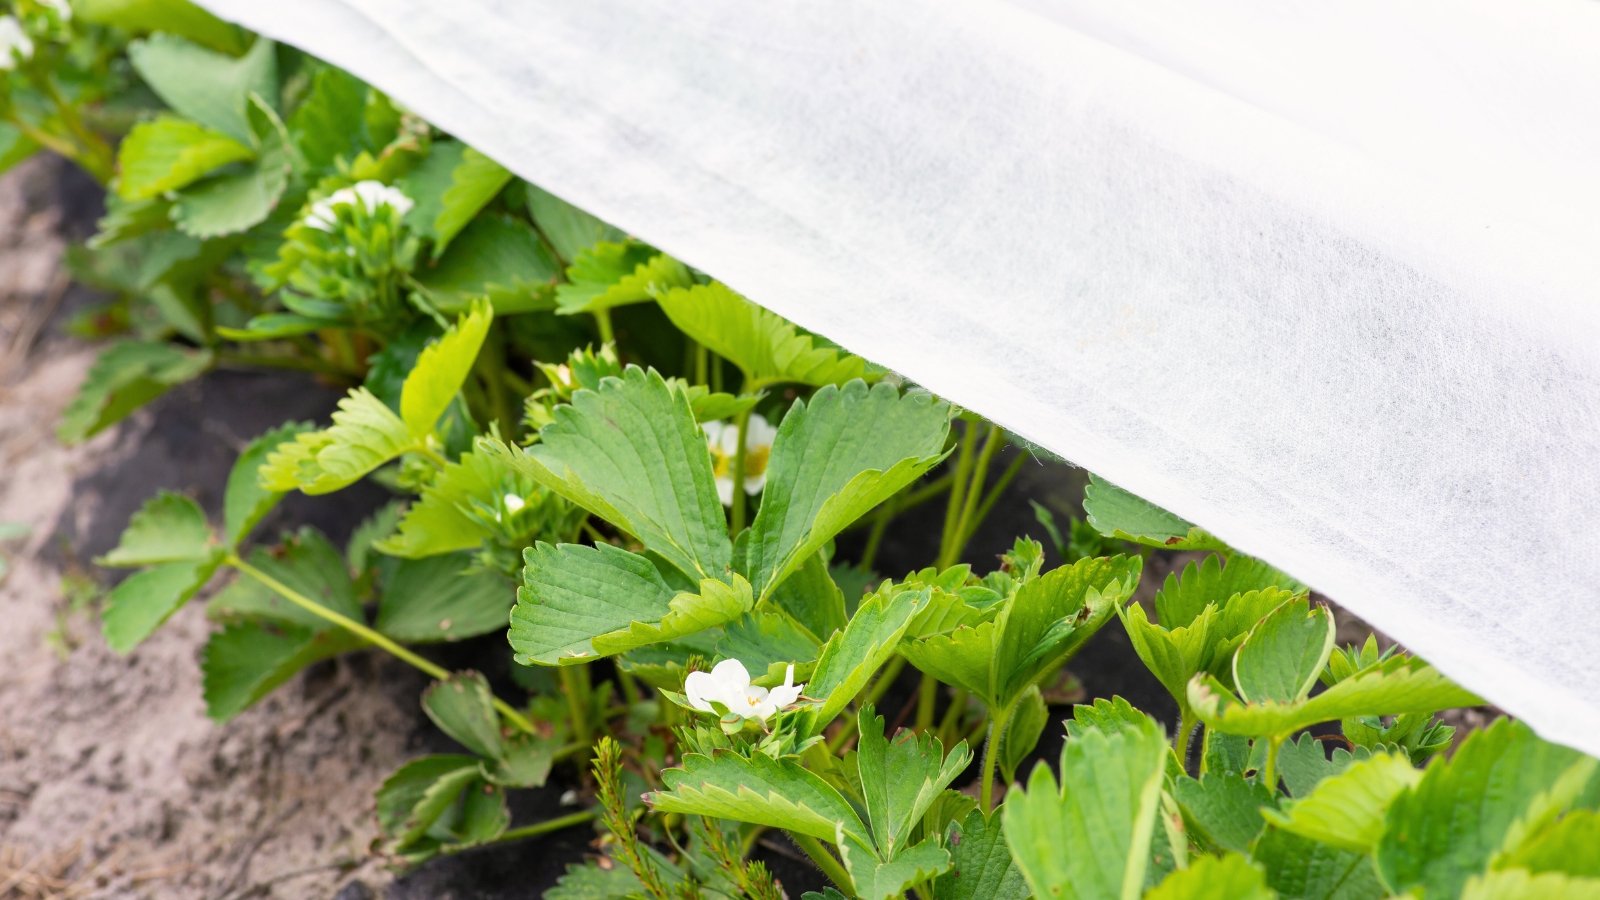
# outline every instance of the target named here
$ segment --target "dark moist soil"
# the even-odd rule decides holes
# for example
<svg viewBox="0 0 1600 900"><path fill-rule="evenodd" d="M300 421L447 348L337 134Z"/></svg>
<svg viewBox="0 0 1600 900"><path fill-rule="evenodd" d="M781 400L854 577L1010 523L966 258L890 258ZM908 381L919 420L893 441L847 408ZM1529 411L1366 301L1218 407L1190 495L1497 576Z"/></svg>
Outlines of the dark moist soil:
<svg viewBox="0 0 1600 900"><path fill-rule="evenodd" d="M159 488L187 492L218 520L223 485L237 453L251 437L288 419L325 420L338 394L303 377L255 373L215 373L165 396L123 424L75 449L54 444L53 425L94 352L59 332L67 316L96 299L74 288L56 303L51 290L64 237L85 237L99 211L96 189L60 163L30 163L0 180L0 266L15 259L0 287L0 360L15 334L42 320L50 323L0 375L0 504L0 518L32 524L35 535L21 548L8 548L14 571L0 586L0 650L10 669L0 683L0 885L15 877L21 897L72 888L84 896L185 898L322 897L421 900L537 898L593 849L594 829L575 828L531 842L487 848L437 860L396 878L371 856L373 790L400 762L425 753L458 750L421 713L418 701L427 679L381 654L360 654L317 665L230 723L205 720L195 661L208 627L195 603L127 658L109 653L88 616L67 611L61 578L86 571L109 583L113 575L85 564L112 547L130 515ZM1028 463L971 542L965 559L986 572L1019 535L1045 538L1028 501L1040 501L1062 522L1081 508L1082 472L1054 463ZM1067 666L1086 700L1119 695L1172 726L1176 706L1134 655L1123 630L1112 622ZM380 488L362 484L331 499L290 496L259 533L313 524L338 542L388 496ZM875 568L891 577L923 567L936 557L942 507L936 503L900 518L886 533ZM448 667L483 669L495 682L508 682L509 655L501 637L492 636L429 651ZM511 794L514 826L563 814L562 794L580 786L570 768L559 769L545 788ZM825 883L819 873L774 835L758 851L794 898ZM892 723L914 702L917 674L908 670L879 706ZM1149 558L1139 597L1147 600L1180 557ZM1064 730L1047 726L1034 758L1058 758ZM1342 614L1341 641L1365 636L1362 624ZM858 553L860 532L840 541L843 559ZM47 644L53 634L72 647L65 657ZM1068 704L1051 708L1053 722L1069 716Z"/></svg>

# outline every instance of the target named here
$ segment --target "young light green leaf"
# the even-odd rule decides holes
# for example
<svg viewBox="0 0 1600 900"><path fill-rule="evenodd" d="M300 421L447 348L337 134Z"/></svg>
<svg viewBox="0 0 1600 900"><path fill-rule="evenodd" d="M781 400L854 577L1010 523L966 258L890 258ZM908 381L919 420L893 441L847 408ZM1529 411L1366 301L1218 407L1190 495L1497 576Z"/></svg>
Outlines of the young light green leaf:
<svg viewBox="0 0 1600 900"><path fill-rule="evenodd" d="M175 386L198 376L209 369L213 358L209 351L191 351L169 343L149 342L123 342L115 344L100 354L76 394L63 413L57 431L58 439L68 444L78 443L125 418L139 407L162 395Z"/></svg>
<svg viewBox="0 0 1600 900"><path fill-rule="evenodd" d="M1168 550L1227 550L1226 545L1205 531L1117 486L1091 475L1090 481L1085 490L1084 507L1088 522L1103 535Z"/></svg>
<svg viewBox="0 0 1600 900"><path fill-rule="evenodd" d="M133 42L128 49L130 61L143 80L178 114L244 144L253 145L255 140L247 110L249 98L253 93L271 102L277 99L276 45L272 42L259 37L244 56L235 57L211 51L171 34L156 34L146 39Z"/></svg>
<svg viewBox="0 0 1600 900"><path fill-rule="evenodd" d="M422 706L429 718L444 732L478 756L491 760L501 760L505 755L498 716L492 705L493 696L487 681L479 672L466 671L453 673L449 679L435 682L423 693Z"/></svg>
<svg viewBox="0 0 1600 900"><path fill-rule="evenodd" d="M342 629L326 628L319 630L300 625L239 620L212 635L202 654L203 691L208 716L217 721L226 721L255 703L310 664L362 647L362 641Z"/></svg>
<svg viewBox="0 0 1600 900"><path fill-rule="evenodd" d="M1556 813L1578 795L1600 762L1579 752L1541 740L1523 723L1502 719L1468 737L1450 760L1436 758L1415 787L1397 796L1389 807L1375 857L1385 882L1398 892L1422 888L1428 896L1456 896L1471 876L1484 870L1530 813Z"/></svg>
<svg viewBox="0 0 1600 900"><path fill-rule="evenodd" d="M493 510L497 515L511 497L519 509L541 490L529 477L508 465L504 457L474 451L462 455L458 461L447 463L405 512L394 534L379 542L377 549L386 554L409 558L418 558L476 548L494 533L484 519L484 511Z"/></svg>
<svg viewBox="0 0 1600 900"><path fill-rule="evenodd" d="M863 381L853 381L840 388L828 386L816 392L808 403L797 401L783 419L773 444L762 502L745 543L745 573L763 599L797 567L852 522L916 479L942 459L950 412L947 405L923 393L900 394L892 385L882 384L869 388Z"/></svg>
<svg viewBox="0 0 1600 900"><path fill-rule="evenodd" d="M1140 557L1089 558L1051 571L1024 584L1001 613L993 669L994 697L1006 705L1077 650L1135 592L1143 566Z"/></svg>
<svg viewBox="0 0 1600 900"><path fill-rule="evenodd" d="M229 474L224 495L224 539L229 546L236 547L281 500L283 493L265 489L260 484L257 472L268 456L279 445L313 429L309 423L288 422L255 438L239 456Z"/></svg>
<svg viewBox="0 0 1600 900"><path fill-rule="evenodd" d="M1191 678L1207 669L1213 647L1213 628L1217 618L1217 608L1209 605L1186 625L1170 628L1150 622L1142 604L1133 603L1119 607L1119 614L1135 653L1180 705L1181 709L1187 709L1187 685Z"/></svg>
<svg viewBox="0 0 1600 900"><path fill-rule="evenodd" d="M441 207L434 224L434 257L439 258L454 238L512 179L511 173L493 160L468 146L452 172L450 185L441 195Z"/></svg>
<svg viewBox="0 0 1600 900"><path fill-rule="evenodd" d="M623 233L597 218L532 184L526 183L526 202L529 214L562 260L573 261L583 251L601 242L620 242L624 237Z"/></svg>
<svg viewBox="0 0 1600 900"><path fill-rule="evenodd" d="M1262 609L1262 604L1247 602L1236 605L1235 596L1251 592L1278 589L1295 594L1306 592L1303 585L1260 560L1239 555L1226 558L1209 554L1202 561L1190 563L1179 572L1170 572L1154 598L1154 608L1162 626L1170 629L1189 624L1208 606L1217 606L1226 636L1241 635L1249 630L1262 615L1276 607L1276 603Z"/></svg>
<svg viewBox="0 0 1600 900"><path fill-rule="evenodd" d="M385 578L374 627L385 635L407 643L427 643L459 640L504 629L515 597L512 585L498 573L473 568L470 554L459 552L400 562Z"/></svg>
<svg viewBox="0 0 1600 900"><path fill-rule="evenodd" d="M123 580L110 594L103 615L102 627L106 643L117 653L127 653L151 634L185 603L198 593L218 567L220 560L214 556L208 559L165 563L140 571Z"/></svg>
<svg viewBox="0 0 1600 900"><path fill-rule="evenodd" d="M1265 828L1264 811L1270 810L1274 801L1272 792L1263 785L1238 775L1207 772L1198 780L1185 776L1174 779L1172 791L1191 831L1197 833L1211 846L1220 850L1246 852Z"/></svg>
<svg viewBox="0 0 1600 900"><path fill-rule="evenodd" d="M509 638L519 663L551 665L589 661L599 655L592 643L593 638L628 628L633 622L656 622L669 614L675 593L649 559L612 546L551 545L542 542L525 551L524 583L512 613Z"/></svg>
<svg viewBox="0 0 1600 900"><path fill-rule="evenodd" d="M439 338L423 349L415 365L403 383L400 402L401 417L413 438L424 439L433 433L437 421L457 395L471 370L493 320L493 313L486 303L478 303Z"/></svg>
<svg viewBox="0 0 1600 900"><path fill-rule="evenodd" d="M259 160L247 170L210 179L186 189L177 197L172 210L173 221L180 232L196 238L207 239L244 232L268 220L288 186L290 173L287 151L282 134L271 130L263 141Z"/></svg>
<svg viewBox="0 0 1600 900"><path fill-rule="evenodd" d="M1328 610L1323 606L1311 607L1308 599L1300 598L1285 603L1258 623L1235 653L1233 664L1234 680L1241 698L1248 702L1292 703L1305 699L1332 652L1335 637L1335 625Z"/></svg>
<svg viewBox="0 0 1600 900"><path fill-rule="evenodd" d="M140 567L172 562L195 562L207 559L214 553L213 537L204 513L196 502L190 498L170 491L162 491L147 501L131 518L116 547L96 561L99 565L111 567Z"/></svg>
<svg viewBox="0 0 1600 900"><path fill-rule="evenodd" d="M871 374L863 360L799 332L793 324L741 297L721 283L676 288L657 294L656 299L676 327L719 355L734 363L745 376L745 391L753 391L765 385L788 382L817 386L840 385Z"/></svg>
<svg viewBox="0 0 1600 900"><path fill-rule="evenodd" d="M185 186L229 163L252 159L255 155L252 149L234 138L190 121L170 116L163 116L135 126L119 147L117 193L124 201L149 199Z"/></svg>
<svg viewBox="0 0 1600 900"><path fill-rule="evenodd" d="M1154 889L1145 895L1146 900L1274 900L1278 895L1267 886L1265 873L1244 856L1236 853L1230 853L1223 856L1201 856L1186 868L1173 871Z"/></svg>
<svg viewBox="0 0 1600 900"><path fill-rule="evenodd" d="M1007 843L1035 895L1070 898L1135 898L1142 894L1169 747L1159 725L1146 717L1141 725L1127 725L1108 731L1089 727L1068 740L1062 754L1060 787L1047 766L1036 766L1025 790L1014 789L1006 798L1002 817Z"/></svg>
<svg viewBox="0 0 1600 900"><path fill-rule="evenodd" d="M1351 765L1342 772L1321 781L1311 793L1280 810L1263 809L1262 814L1280 829L1323 843L1366 855L1375 847L1384 830L1384 815L1396 797L1421 779L1422 775L1403 755L1379 754Z"/></svg>
<svg viewBox="0 0 1600 900"><path fill-rule="evenodd" d="M1026 896L1027 887L1006 843L1000 817L988 817L974 808L959 824L953 824L948 831L946 843L952 855L952 868L935 882L934 896L940 900L984 900Z"/></svg>
<svg viewBox="0 0 1600 900"><path fill-rule="evenodd" d="M807 688L807 695L819 699L819 703L800 711L798 723L799 733L809 736L817 734L854 699L874 674L893 654L911 620L927 602L928 590L922 589L881 592L864 601L846 627L837 633L826 643Z"/></svg>
<svg viewBox="0 0 1600 900"><path fill-rule="evenodd" d="M1213 678L1198 676L1189 683L1188 698L1192 708L1207 726L1225 733L1259 736L1287 735L1320 722L1365 715L1397 715L1407 713L1429 713L1455 707L1481 705L1482 699L1458 686L1419 659L1397 656L1372 667L1365 673L1346 680L1309 699L1288 703L1270 701L1248 705Z"/></svg>
<svg viewBox="0 0 1600 900"><path fill-rule="evenodd" d="M714 579L701 579L698 592L678 592L669 600L667 612L657 621L634 621L626 627L592 637L591 644L597 653L608 656L702 632L734 620L748 612L754 604L750 586L741 576L733 575L731 584Z"/></svg>
<svg viewBox="0 0 1600 900"><path fill-rule="evenodd" d="M1600 847L1600 811L1588 809L1575 809L1550 826L1534 833L1496 859L1495 868L1509 869L1518 868L1535 873L1556 872L1588 878L1600 878L1600 854L1594 851Z"/></svg>
<svg viewBox="0 0 1600 900"><path fill-rule="evenodd" d="M1512 869L1485 873L1472 877L1464 886L1460 897L1464 900L1593 900L1600 895L1600 878L1582 878L1554 872L1533 874L1523 870Z"/></svg>
<svg viewBox="0 0 1600 900"><path fill-rule="evenodd" d="M907 891L913 885L930 880L947 870L951 863L951 855L933 838L929 838L887 859L874 854L870 847L856 840L847 838L840 842L843 861L853 883L854 895L862 900L893 900L908 896Z"/></svg>
<svg viewBox="0 0 1600 900"><path fill-rule="evenodd" d="M868 704L858 714L859 740L856 765L876 856L890 860L905 849L909 836L935 799L970 763L972 755L964 741L956 745L946 757L938 738L902 729L892 741L885 736L885 720Z"/></svg>
<svg viewBox="0 0 1600 900"><path fill-rule="evenodd" d="M567 283L558 286L555 292L557 311L563 314L591 313L629 304L643 302L667 290L693 284L690 274L684 264L637 241L599 243L578 253L567 270Z"/></svg>
<svg viewBox="0 0 1600 900"><path fill-rule="evenodd" d="M647 802L659 812L709 816L785 829L820 839L837 842L842 836L871 844L870 832L847 799L836 788L792 758L777 759L759 752L748 758L728 750L719 750L710 755L687 754L681 766L661 772L666 789L647 795Z"/></svg>
<svg viewBox="0 0 1600 900"><path fill-rule="evenodd" d="M415 448L417 441L400 417L363 386L354 389L340 401L329 428L299 434L292 440L278 445L268 456L259 473L261 486L267 491L284 492L298 488L308 494L325 494L344 488L385 463Z"/></svg>
<svg viewBox="0 0 1600 900"><path fill-rule="evenodd" d="M546 487L637 537L643 545L692 578L719 577L727 573L732 554L723 508L717 496L708 446L683 393L672 390L658 373L629 366L622 377L603 379L599 391L579 390L569 405L555 407L554 421L542 430L540 443L525 451L488 443L479 445L504 456Z"/></svg>

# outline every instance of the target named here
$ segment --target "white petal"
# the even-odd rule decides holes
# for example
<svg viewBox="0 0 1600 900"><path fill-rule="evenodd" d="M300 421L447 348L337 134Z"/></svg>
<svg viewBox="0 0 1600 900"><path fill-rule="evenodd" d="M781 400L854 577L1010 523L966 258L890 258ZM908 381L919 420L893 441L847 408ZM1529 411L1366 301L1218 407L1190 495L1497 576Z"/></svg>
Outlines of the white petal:
<svg viewBox="0 0 1600 900"><path fill-rule="evenodd" d="M750 676L745 666L737 659L730 658L717 663L710 672L711 676L724 686L734 688L737 692L742 693L750 687Z"/></svg>
<svg viewBox="0 0 1600 900"><path fill-rule="evenodd" d="M753 475L747 473L744 483L744 488L747 494L753 495L757 494L763 489L766 477L766 471Z"/></svg>
<svg viewBox="0 0 1600 900"><path fill-rule="evenodd" d="M770 447L777 436L777 429L759 414L751 413L747 430L747 447Z"/></svg>
<svg viewBox="0 0 1600 900"><path fill-rule="evenodd" d="M777 708L785 708L794 704L798 699L804 688L804 684L799 685L775 687L771 690L767 699L773 703Z"/></svg>
<svg viewBox="0 0 1600 900"><path fill-rule="evenodd" d="M716 447L720 445L723 433L732 427L729 423L718 420L714 420L702 423L701 427L707 438L709 446Z"/></svg>
<svg viewBox="0 0 1600 900"><path fill-rule="evenodd" d="M725 507L731 507L733 504L733 482L731 477L716 477L715 480L717 492L720 500Z"/></svg>
<svg viewBox="0 0 1600 900"><path fill-rule="evenodd" d="M708 699L717 695L719 686L715 678L709 673L698 671L689 673L685 681L684 692L687 700L693 708L704 711L713 711Z"/></svg>

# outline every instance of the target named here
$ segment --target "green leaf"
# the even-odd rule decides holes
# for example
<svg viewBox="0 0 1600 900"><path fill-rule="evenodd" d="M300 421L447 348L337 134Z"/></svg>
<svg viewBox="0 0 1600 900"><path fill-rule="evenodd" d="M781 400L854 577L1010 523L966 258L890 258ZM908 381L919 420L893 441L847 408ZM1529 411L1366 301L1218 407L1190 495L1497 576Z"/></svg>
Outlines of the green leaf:
<svg viewBox="0 0 1600 900"><path fill-rule="evenodd" d="M224 497L224 538L229 547L236 547L281 500L283 493L264 489L259 483L258 470L269 454L281 444L313 429L309 423L290 422L264 433L252 441L239 456L229 474Z"/></svg>
<svg viewBox="0 0 1600 900"><path fill-rule="evenodd" d="M1136 655L1182 707L1187 707L1187 684L1194 676L1207 670L1214 644L1214 627L1217 617L1217 607L1210 606L1184 626L1169 628L1151 622L1141 604L1132 603L1119 607L1119 614Z"/></svg>
<svg viewBox="0 0 1600 900"><path fill-rule="evenodd" d="M1234 601L1237 595L1276 588L1296 594L1305 592L1305 586L1258 559L1237 555L1227 558L1209 554L1203 561L1189 563L1182 571L1169 573L1154 599L1154 606L1162 626L1170 629L1189 624L1209 605L1217 606L1224 628L1224 636L1240 635L1248 631L1260 617L1278 605L1273 604L1263 609L1259 603Z"/></svg>
<svg viewBox="0 0 1600 900"><path fill-rule="evenodd" d="M176 200L172 212L173 221L181 232L197 238L206 239L243 232L267 220L274 210L288 185L290 170L282 135L269 131L257 163L248 170L208 180L183 191Z"/></svg>
<svg viewBox="0 0 1600 900"><path fill-rule="evenodd" d="M202 654L203 691L208 716L218 721L226 721L252 705L311 664L360 647L363 642L340 628L317 630L299 625L259 621L233 622L212 635Z"/></svg>
<svg viewBox="0 0 1600 900"><path fill-rule="evenodd" d="M524 665L588 662L598 655L592 638L625 629L635 622L654 622L669 614L675 593L649 559L612 546L552 545L541 542L525 551L524 583L511 616L509 638L518 662Z"/></svg>
<svg viewBox="0 0 1600 900"><path fill-rule="evenodd" d="M75 396L63 413L57 432L59 439L68 444L78 443L125 418L141 406L162 395L175 386L198 376L210 367L213 358L208 351L191 351L172 344L149 342L123 342L111 346L97 358Z"/></svg>
<svg viewBox="0 0 1600 900"><path fill-rule="evenodd" d="M561 879L543 895L543 900L614 900L618 898L640 896L645 888L627 865L606 857L599 860L590 860L581 864L570 864Z"/></svg>
<svg viewBox="0 0 1600 900"><path fill-rule="evenodd" d="M659 812L709 816L779 828L837 843L843 836L869 843L869 831L847 799L825 780L792 757L777 759L758 752L748 758L727 750L715 750L710 756L694 753L685 756L681 767L664 770L660 775L667 789L647 795L647 801Z"/></svg>
<svg viewBox="0 0 1600 900"><path fill-rule="evenodd" d="M1042 734L1048 718L1048 709L1037 686L1031 686L1021 696L1002 736L999 748L999 765L1001 772L1007 781L1014 781L1016 770L1032 752Z"/></svg>
<svg viewBox="0 0 1600 900"><path fill-rule="evenodd" d="M250 557L250 564L294 591L339 614L358 621L365 619L355 585L342 555L318 530L307 527L287 537L276 549L258 548ZM209 610L214 616L224 618L260 618L321 630L334 627L325 620L285 599L253 578L242 576L210 602Z"/></svg>
<svg viewBox="0 0 1600 900"><path fill-rule="evenodd" d="M874 855L869 847L855 840L847 839L841 843L843 861L853 883L855 895L863 900L893 900L907 896L907 889L913 885L930 880L947 870L951 863L950 854L933 838L929 838L886 860Z"/></svg>
<svg viewBox="0 0 1600 900"><path fill-rule="evenodd" d="M559 274L557 263L527 224L500 214L488 213L477 217L461 231L441 258L415 274L435 306L446 313L464 310L478 297L487 297L497 316L552 309L554 305L554 280Z"/></svg>
<svg viewBox="0 0 1600 900"><path fill-rule="evenodd" d="M1467 882L1460 896L1464 900L1593 900L1600 895L1600 879L1575 877L1558 873L1531 874L1523 870L1504 870L1477 875Z"/></svg>
<svg viewBox="0 0 1600 900"><path fill-rule="evenodd" d="M1226 545L1205 531L1117 486L1092 475L1085 489L1084 507L1088 521L1101 535L1171 550L1227 550Z"/></svg>
<svg viewBox="0 0 1600 900"><path fill-rule="evenodd" d="M1220 857L1202 856L1195 860L1186 868L1173 871L1154 889L1145 895L1146 900L1275 900L1277 894L1268 888L1264 872L1245 857L1234 852Z"/></svg>
<svg viewBox="0 0 1600 900"><path fill-rule="evenodd" d="M725 575L732 555L723 508L717 497L708 446L683 393L671 389L659 373L628 366L622 378L604 378L598 391L576 391L571 404L555 407L553 422L542 429L539 443L524 452L499 445L514 466L521 466L541 484L638 538L644 546L693 579Z"/></svg>
<svg viewBox="0 0 1600 900"><path fill-rule="evenodd" d="M247 342L273 340L313 333L319 330L339 327L339 323L329 320L311 318L291 313L270 313L252 317L246 323L244 329L221 326L216 327L217 334L230 341Z"/></svg>
<svg viewBox="0 0 1600 900"><path fill-rule="evenodd" d="M1234 680L1241 698L1248 702L1265 702L1292 703L1305 699L1332 652L1335 636L1335 626L1329 611L1320 605L1312 609L1308 599L1300 598L1286 602L1258 623L1236 652L1233 664Z"/></svg>
<svg viewBox="0 0 1600 900"><path fill-rule="evenodd" d="M14 124L7 122L0 122L0 173L4 173L30 157L40 149L39 145L27 136Z"/></svg>
<svg viewBox="0 0 1600 900"><path fill-rule="evenodd" d="M469 146L452 172L450 185L441 195L441 207L434 224L434 257L440 256L453 239L512 179L511 172Z"/></svg>
<svg viewBox="0 0 1600 900"><path fill-rule="evenodd" d="M817 553L796 569L793 575L776 588L770 596L771 604L801 628L819 645L845 626L848 621L843 594L833 578L823 554Z"/></svg>
<svg viewBox="0 0 1600 900"><path fill-rule="evenodd" d="M316 71L305 99L295 108L287 123L294 145L310 169L315 172L333 170L338 159L348 159L362 149L362 130L351 125L362 120L367 104L369 88L359 79L341 69L329 66Z"/></svg>
<svg viewBox="0 0 1600 900"><path fill-rule="evenodd" d="M1000 817L989 817L974 809L957 825L951 825L946 841L952 856L952 870L940 876L935 884L934 896L941 900L988 900L1026 896L1027 887L1006 843Z"/></svg>
<svg viewBox="0 0 1600 900"><path fill-rule="evenodd" d="M447 463L423 490L419 499L407 509L395 533L378 544L380 552L400 557L417 558L476 548L495 533L483 519L483 510L500 511L507 496L524 502L540 489L526 476L507 465L504 457L475 451L461 455L458 461Z"/></svg>
<svg viewBox="0 0 1600 900"><path fill-rule="evenodd" d="M168 491L162 491L147 501L132 517L120 538L118 546L97 560L98 565L114 567L139 567L172 562L196 562L210 558L215 551L212 534L204 513L196 502L188 497Z"/></svg>
<svg viewBox="0 0 1600 900"><path fill-rule="evenodd" d="M1600 847L1600 812L1580 809L1569 812L1555 824L1538 832L1496 860L1496 868L1521 868L1534 873L1557 872L1588 878L1600 878L1600 854L1594 851Z"/></svg>
<svg viewBox="0 0 1600 900"><path fill-rule="evenodd" d="M493 696L487 681L479 672L454 672L449 679L435 682L423 693L422 704L427 715L441 730L477 755L492 760L502 759L505 755L498 716L492 705Z"/></svg>
<svg viewBox="0 0 1600 900"><path fill-rule="evenodd" d="M842 384L871 375L865 361L803 333L783 318L752 303L720 283L677 288L656 295L658 303L678 329L736 365L745 377L745 391L753 391L766 384L789 382L817 386Z"/></svg>
<svg viewBox="0 0 1600 900"><path fill-rule="evenodd" d="M216 17L187 0L72 0L73 13L80 21L111 26L130 33L163 32L189 39L225 53L239 53L246 47L246 36L243 30Z"/></svg>
<svg viewBox="0 0 1600 900"><path fill-rule="evenodd" d="M473 569L470 553L452 553L400 562L385 579L374 627L387 636L406 643L425 643L459 640L504 629L515 597L512 585L498 573Z"/></svg>
<svg viewBox="0 0 1600 900"><path fill-rule="evenodd" d="M103 632L107 644L116 652L126 654L152 633L185 603L196 595L214 573L220 562L216 557L204 560L165 563L138 572L123 580L109 595L102 622Z"/></svg>
<svg viewBox="0 0 1600 900"><path fill-rule="evenodd" d="M1289 703L1269 702L1246 704L1213 678L1198 676L1187 687L1190 706L1207 726L1222 732L1255 736L1287 735L1320 722L1365 715L1392 715L1435 712L1447 708L1481 705L1481 699L1453 683L1422 661L1397 655L1308 699Z"/></svg>
<svg viewBox="0 0 1600 900"><path fill-rule="evenodd" d="M1007 843L1036 896L1135 899L1143 890L1169 747L1159 725L1146 717L1142 723L1106 730L1087 728L1068 740L1062 754L1060 787L1047 766L1036 766L1025 790L1014 789L1006 798L1002 817Z"/></svg>
<svg viewBox="0 0 1600 900"><path fill-rule="evenodd" d="M163 116L134 126L119 148L117 194L126 201L148 199L185 186L226 164L252 159L255 155L252 149L234 138L190 121L170 116Z"/></svg>
<svg viewBox="0 0 1600 900"><path fill-rule="evenodd" d="M716 645L716 656L740 660L755 678L782 679L788 664L796 665L796 680L803 681L809 677L823 645L785 613L769 608L753 611L728 624Z"/></svg>
<svg viewBox="0 0 1600 900"><path fill-rule="evenodd" d="M465 755L449 754L422 757L407 763L385 780L376 793L377 816L386 851L404 855L425 838L451 809L463 792L480 779L480 768L477 758ZM420 858L425 858L437 850L437 842L425 846Z"/></svg>
<svg viewBox="0 0 1600 900"><path fill-rule="evenodd" d="M947 405L921 392L902 395L888 383L869 388L863 381L853 381L840 388L829 386L817 391L808 403L797 401L782 420L773 444L762 501L745 544L745 573L763 600L795 569L848 525L915 480L943 458L950 413Z"/></svg>
<svg viewBox="0 0 1600 900"><path fill-rule="evenodd" d="M459 392L473 366L493 319L493 313L486 303L476 305L441 336L422 350L417 362L402 384L400 404L401 417L414 438L422 439L432 434L438 420Z"/></svg>
<svg viewBox="0 0 1600 900"><path fill-rule="evenodd" d="M244 56L233 57L211 51L171 34L156 34L128 45L128 57L141 77L177 114L244 144L253 145L255 141L247 110L250 96L254 94L273 102L277 97L276 44L264 38L258 38Z"/></svg>
<svg viewBox="0 0 1600 900"><path fill-rule="evenodd" d="M1315 842L1275 828L1268 828L1252 851L1253 858L1266 869L1268 885L1286 900L1377 900L1391 895L1379 881L1370 859L1366 856Z"/></svg>
<svg viewBox="0 0 1600 900"><path fill-rule="evenodd" d="M526 186L526 200L528 212L561 259L574 261L581 252L601 242L619 242L624 239L623 233L597 218L528 182Z"/></svg>
<svg viewBox="0 0 1600 900"><path fill-rule="evenodd" d="M614 655L651 644L665 642L711 629L736 619L750 610L753 604L750 586L742 577L734 575L732 585L713 579L702 579L698 593L682 592L675 594L669 602L667 611L658 622L636 621L623 628L593 637L591 644L600 655Z"/></svg>
<svg viewBox="0 0 1600 900"><path fill-rule="evenodd" d="M959 742L946 757L939 739L930 734L918 734L910 730L901 730L892 741L885 737L885 720L868 704L858 714L859 740L856 765L876 855L884 860L893 858L904 849L913 830L936 798L970 763L972 755L965 742Z"/></svg>
<svg viewBox="0 0 1600 900"><path fill-rule="evenodd" d="M1471 876L1484 870L1493 856L1516 834L1525 832L1524 818L1531 814L1546 815L1573 801L1600 764L1600 760L1540 739L1523 723L1502 719L1468 737L1448 761L1437 757L1415 787L1399 795L1389 807L1375 857L1385 882L1398 892L1421 887L1428 896L1456 896Z"/></svg>
<svg viewBox="0 0 1600 900"><path fill-rule="evenodd" d="M1197 832L1212 846L1221 850L1246 852L1266 826L1263 813L1270 810L1274 801L1273 794L1266 786L1234 774L1207 772L1198 780L1185 776L1174 779L1173 794L1192 830Z"/></svg>
<svg viewBox="0 0 1600 900"><path fill-rule="evenodd" d="M582 250L567 269L567 283L557 287L555 294L558 311L563 314L590 313L648 300L664 291L693 284L688 269L680 262L633 240L618 243L604 242Z"/></svg>
<svg viewBox="0 0 1600 900"><path fill-rule="evenodd" d="M1262 814L1281 829L1323 843L1364 854L1372 851L1384 831L1384 814L1398 795L1421 779L1422 775L1404 756L1381 754L1352 764L1342 772L1320 782L1312 792L1281 810L1263 809Z"/></svg>
<svg viewBox="0 0 1600 900"><path fill-rule="evenodd" d="M415 449L417 441L400 417L364 387L354 389L340 401L329 428L297 435L294 440L280 444L269 454L259 473L262 489L280 492L298 489L308 494L325 494L344 488L385 463Z"/></svg>
<svg viewBox="0 0 1600 900"><path fill-rule="evenodd" d="M820 699L818 704L801 710L798 727L799 733L809 736L817 734L863 690L872 676L893 654L911 620L927 602L928 592L924 589L881 592L864 601L844 629L836 633L825 645L807 687L807 695Z"/></svg>

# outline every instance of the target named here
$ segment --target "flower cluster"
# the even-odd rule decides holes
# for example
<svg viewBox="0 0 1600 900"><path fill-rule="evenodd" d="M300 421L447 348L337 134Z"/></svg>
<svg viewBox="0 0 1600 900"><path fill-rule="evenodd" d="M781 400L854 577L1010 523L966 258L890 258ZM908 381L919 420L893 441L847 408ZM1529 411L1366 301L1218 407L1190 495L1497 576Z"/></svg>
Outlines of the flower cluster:
<svg viewBox="0 0 1600 900"><path fill-rule="evenodd" d="M739 428L732 422L713 421L702 424L712 457L717 492L725 507L733 504L734 481L733 474L739 446ZM747 494L754 495L761 491L765 482L767 466L777 429L759 414L751 413L746 432L743 487Z"/></svg>
<svg viewBox="0 0 1600 900"><path fill-rule="evenodd" d="M328 232L333 231L337 224L337 209L342 206L353 207L358 206L370 214L374 214L384 207L392 208L397 216L404 216L414 205L412 199L400 190L374 180L364 180L337 191L327 197L315 202L302 221L306 226Z"/></svg>

